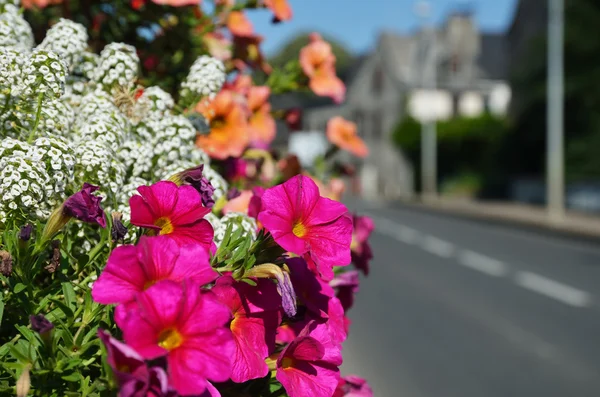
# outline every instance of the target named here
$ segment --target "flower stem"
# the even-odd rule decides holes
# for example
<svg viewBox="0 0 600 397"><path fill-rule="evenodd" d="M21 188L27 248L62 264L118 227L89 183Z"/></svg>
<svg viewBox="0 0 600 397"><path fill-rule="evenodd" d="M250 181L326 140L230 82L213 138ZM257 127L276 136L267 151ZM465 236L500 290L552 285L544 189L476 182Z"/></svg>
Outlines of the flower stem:
<svg viewBox="0 0 600 397"><path fill-rule="evenodd" d="M37 106L36 117L33 128L32 129L28 138L27 143L32 143L40 121L42 108L42 104L44 96L44 94L40 93L38 97Z"/></svg>

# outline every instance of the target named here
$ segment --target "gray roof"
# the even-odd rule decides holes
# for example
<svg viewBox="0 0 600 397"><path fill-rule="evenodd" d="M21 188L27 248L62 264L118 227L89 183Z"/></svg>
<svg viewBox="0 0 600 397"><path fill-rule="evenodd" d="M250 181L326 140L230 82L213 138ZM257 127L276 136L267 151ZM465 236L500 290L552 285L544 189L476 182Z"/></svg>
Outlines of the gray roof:
<svg viewBox="0 0 600 397"><path fill-rule="evenodd" d="M385 64L388 74L398 82L403 82L407 80L412 59L412 51L416 40L414 36L400 35L396 33L388 32L383 32L380 37L379 45Z"/></svg>
<svg viewBox="0 0 600 397"><path fill-rule="evenodd" d="M506 36L502 34L497 34L483 33L481 36L481 52L478 61L478 65L482 74L482 78L497 80L504 80L508 78L508 45Z"/></svg>

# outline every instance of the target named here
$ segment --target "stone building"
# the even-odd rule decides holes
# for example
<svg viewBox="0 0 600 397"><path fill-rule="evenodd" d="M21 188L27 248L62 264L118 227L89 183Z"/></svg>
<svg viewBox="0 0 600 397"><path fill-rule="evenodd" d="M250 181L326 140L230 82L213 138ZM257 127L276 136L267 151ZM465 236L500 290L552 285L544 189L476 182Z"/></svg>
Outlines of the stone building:
<svg viewBox="0 0 600 397"><path fill-rule="evenodd" d="M397 123L408 115L422 121L434 119L447 119L458 115L475 116L487 111L497 114L505 114L510 101L511 92L507 82L507 47L504 35L479 32L471 13L451 13L445 23L434 31L435 38L433 46L429 46L431 34L422 30L408 36L385 32L380 35L374 50L360 61L360 65L352 80L348 82L346 102L340 106L323 106L305 110L304 123L308 129L324 131L327 120L336 115L340 115L357 123L359 133L369 146L372 153L361 163L361 180L362 192L364 196L389 198L410 197L414 194L414 177L413 166L403 154L392 142L392 132ZM423 72L426 57L431 57L436 68L436 90L425 89Z"/></svg>

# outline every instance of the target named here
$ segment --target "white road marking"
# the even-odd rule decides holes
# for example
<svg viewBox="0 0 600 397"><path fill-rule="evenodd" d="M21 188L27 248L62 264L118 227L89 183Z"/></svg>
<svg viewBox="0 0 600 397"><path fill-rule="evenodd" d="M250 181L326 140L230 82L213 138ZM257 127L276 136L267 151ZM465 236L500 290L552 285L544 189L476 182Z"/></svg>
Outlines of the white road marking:
<svg viewBox="0 0 600 397"><path fill-rule="evenodd" d="M492 276L499 277L506 276L509 270L506 264L498 260L478 253L470 250L460 250L458 257L458 262L462 265L472 269L486 274Z"/></svg>
<svg viewBox="0 0 600 397"><path fill-rule="evenodd" d="M426 235L421 241L421 247L426 251L435 255L445 258L450 258L454 255L455 251L455 247L453 244L446 241L430 235Z"/></svg>
<svg viewBox="0 0 600 397"><path fill-rule="evenodd" d="M406 244L415 244L420 240L421 234L416 230L402 225L398 225L398 227L393 236L398 240Z"/></svg>
<svg viewBox="0 0 600 397"><path fill-rule="evenodd" d="M577 307L586 307L591 305L591 298L590 294L586 292L556 281L537 274L525 271L518 271L515 275L515 280L516 284L522 287L562 302L569 305Z"/></svg>

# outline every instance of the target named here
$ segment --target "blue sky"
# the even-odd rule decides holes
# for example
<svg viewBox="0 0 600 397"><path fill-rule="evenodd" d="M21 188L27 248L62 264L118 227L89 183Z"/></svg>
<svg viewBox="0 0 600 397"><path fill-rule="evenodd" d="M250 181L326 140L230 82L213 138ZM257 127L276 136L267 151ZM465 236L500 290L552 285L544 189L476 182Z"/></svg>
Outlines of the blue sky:
<svg viewBox="0 0 600 397"><path fill-rule="evenodd" d="M295 14L293 20L279 25L271 25L271 14L267 11L250 11L249 15L257 32L267 37L262 47L267 54L271 54L289 39L300 32L318 31L343 43L353 52L360 53L367 51L374 45L379 33L383 30L402 32L408 32L416 28L419 22L413 11L415 0L289 0ZM510 23L517 0L473 0L469 1L459 0L430 0L434 21L439 24L452 9L468 4L474 11L480 28L487 31L504 31Z"/></svg>

